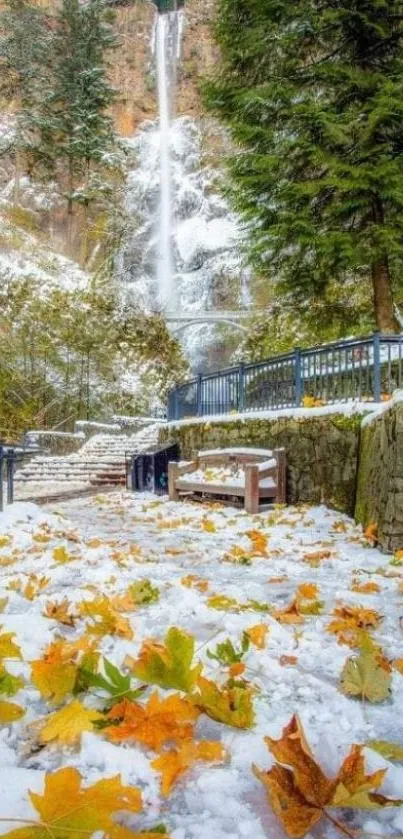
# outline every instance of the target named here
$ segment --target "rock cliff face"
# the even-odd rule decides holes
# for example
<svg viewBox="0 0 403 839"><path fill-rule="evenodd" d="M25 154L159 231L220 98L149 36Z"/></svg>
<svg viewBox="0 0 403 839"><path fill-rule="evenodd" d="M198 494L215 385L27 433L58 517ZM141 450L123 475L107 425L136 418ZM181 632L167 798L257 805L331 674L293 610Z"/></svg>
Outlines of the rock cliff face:
<svg viewBox="0 0 403 839"><path fill-rule="evenodd" d="M135 0L130 6L117 6L115 28L119 37L120 47L111 56L111 79L119 94L118 100L114 106L113 111L117 127L122 136L131 137L142 122L157 117L156 83L154 63L152 59L152 41L154 34L156 8L152 0ZM186 24L183 32L181 64L179 70L176 103L176 114L200 117L202 112L199 88L200 77L206 73L213 66L217 56L217 49L214 43L211 30L216 0L186 0L185 7Z"/></svg>

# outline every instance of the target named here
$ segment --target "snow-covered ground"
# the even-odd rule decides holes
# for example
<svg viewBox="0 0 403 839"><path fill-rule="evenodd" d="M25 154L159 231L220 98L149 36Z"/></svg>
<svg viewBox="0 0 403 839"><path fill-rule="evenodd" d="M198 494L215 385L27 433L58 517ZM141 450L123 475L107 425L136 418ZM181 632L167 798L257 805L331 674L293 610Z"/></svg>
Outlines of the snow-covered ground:
<svg viewBox="0 0 403 839"><path fill-rule="evenodd" d="M278 738L294 712L298 713L315 756L329 776L335 774L351 745L375 739L402 742L403 675L392 665L392 697L379 705L349 699L338 688L339 675L352 650L327 630L335 606L361 607L379 612L379 626L371 633L390 661L402 657L403 567L373 548L349 519L323 507L278 509L256 516L218 505L200 506L119 492L90 499L73 501L42 509L30 504L17 504L0 517L0 599L7 598L1 617L2 633L14 633L23 659L8 658L3 662L12 675L24 678L25 685L10 699L27 710L24 719L0 727L0 819L35 819L37 815L27 796L27 789L42 792L45 772L68 766L77 767L87 784L121 773L124 782L142 788L144 811L127 823L136 831L163 822L172 839L283 839L284 834L265 797L263 786L250 770L252 762L267 770L272 762L263 736ZM113 598L124 594L132 583L146 578L159 590L160 598L126 613L124 600L117 609L133 633L132 640L125 631L96 636L98 650L122 670L127 654L136 659L145 638L161 642L172 625L195 635L195 660L203 662L203 675L221 685L228 679L228 668L206 654L228 638L239 648L243 632L262 623L268 630L261 649L252 643L244 656L244 678L253 686L254 725L246 731L219 723L202 714L196 724L196 737L220 741L228 752L223 763L199 763L182 775L167 799L160 792L160 774L151 765L157 754L133 739L120 745L110 741L107 729L85 732L75 747L55 745L38 746L38 728L30 726L58 708L45 701L32 681L30 661L41 659L51 642L63 637L72 642L83 636L88 620L80 617L71 628L43 615L48 603L69 598L71 612L78 612L79 604L103 595ZM377 812L355 811L347 816L350 835L395 837L403 833L403 808L393 807ZM366 748L367 768L385 767L388 771L381 791L392 797L403 796L403 767ZM319 586L313 603L322 602L321 614L286 615L282 610L292 602L301 583ZM80 696L83 705L102 711L106 704L100 693ZM307 834L312 838L340 836L332 825L321 824ZM0 821L1 834L18 826L14 822ZM153 690L152 686L138 701L144 705ZM24 592L31 581L30 600Z"/></svg>

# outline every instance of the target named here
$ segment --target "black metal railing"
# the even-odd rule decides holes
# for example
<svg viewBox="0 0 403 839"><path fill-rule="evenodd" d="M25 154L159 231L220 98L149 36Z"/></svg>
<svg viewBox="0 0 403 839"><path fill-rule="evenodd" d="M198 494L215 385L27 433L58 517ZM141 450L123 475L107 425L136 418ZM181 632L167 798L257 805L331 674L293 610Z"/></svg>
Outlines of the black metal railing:
<svg viewBox="0 0 403 839"><path fill-rule="evenodd" d="M22 447L5 445L0 442L0 512L3 512L4 506L4 483L6 483L6 496L8 505L14 503L14 479L15 465L23 459L26 450Z"/></svg>
<svg viewBox="0 0 403 839"><path fill-rule="evenodd" d="M264 361L246 364L198 377L182 384L170 391L168 402L168 420L223 414L234 412L251 412L261 410L273 410L311 404L309 397L327 404L352 401L379 402L402 386L403 374L403 335L386 335L375 333L369 337L345 340L307 349L297 348L293 351Z"/></svg>

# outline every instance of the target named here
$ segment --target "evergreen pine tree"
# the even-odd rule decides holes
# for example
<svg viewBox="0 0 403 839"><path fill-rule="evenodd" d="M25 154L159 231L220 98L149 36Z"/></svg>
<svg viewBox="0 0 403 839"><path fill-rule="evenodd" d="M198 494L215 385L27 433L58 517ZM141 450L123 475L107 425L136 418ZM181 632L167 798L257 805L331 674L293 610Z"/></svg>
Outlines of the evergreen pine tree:
<svg viewBox="0 0 403 839"><path fill-rule="evenodd" d="M44 11L30 0L4 0L4 7L0 17L0 56L3 60L0 91L4 97L14 101L16 112L16 127L11 150L15 153L16 169L16 192L18 192L18 180L23 168L29 172L32 168L38 145L37 117L45 94L48 75L47 60L50 32Z"/></svg>
<svg viewBox="0 0 403 839"><path fill-rule="evenodd" d="M221 51L221 63L215 77L205 87L209 106L228 124L233 138L240 146L231 163L235 203L250 225L253 255L261 269L277 278L301 300L324 294L329 281L371 283L376 325L385 332L399 329L394 310L393 289L397 289L403 269L403 20L401 0L220 0L216 35Z"/></svg>
<svg viewBox="0 0 403 839"><path fill-rule="evenodd" d="M114 92L107 80L107 54L116 44L110 21L110 13L105 6L104 0L88 0L84 5L77 0L63 0L55 20L52 48L53 52L52 89L46 101L42 121L42 145L50 165L57 170L65 169L67 173L67 189L68 213L72 214L74 201L88 205L94 196L91 191L91 175L109 164L116 149L117 141L107 109L114 98Z"/></svg>

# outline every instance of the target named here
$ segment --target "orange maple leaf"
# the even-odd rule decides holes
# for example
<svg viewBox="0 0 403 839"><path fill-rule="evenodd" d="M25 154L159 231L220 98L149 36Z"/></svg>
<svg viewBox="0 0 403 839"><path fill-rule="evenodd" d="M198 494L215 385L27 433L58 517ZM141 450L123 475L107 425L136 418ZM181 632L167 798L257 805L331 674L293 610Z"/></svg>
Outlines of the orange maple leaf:
<svg viewBox="0 0 403 839"><path fill-rule="evenodd" d="M248 530L245 535L249 537L252 542L253 546L253 551L254 555L258 556L267 557L268 555L267 549L268 543L268 538L262 531L258 530Z"/></svg>
<svg viewBox="0 0 403 839"><path fill-rule="evenodd" d="M109 738L115 742L120 742L130 739L136 740L157 751L165 742L175 742L192 739L195 722L199 715L198 709L186 700L175 694L163 699L159 697L158 693L154 692L145 705L126 700L112 707L107 717L118 724L107 727L106 732Z"/></svg>
<svg viewBox="0 0 403 839"><path fill-rule="evenodd" d="M353 580L352 586L351 587L352 591L359 592L359 593L368 594L377 593L381 591L380 586L375 582L369 581L365 583L361 583L357 580Z"/></svg>
<svg viewBox="0 0 403 839"><path fill-rule="evenodd" d="M163 795L167 796L180 776L197 761L220 761L224 759L225 755L225 751L223 747L220 743L213 741L201 741L199 742L188 742L182 743L178 749L165 752L151 763L152 767L161 772L162 776L161 790Z"/></svg>
<svg viewBox="0 0 403 839"><path fill-rule="evenodd" d="M326 631L337 635L339 643L348 645L352 647L359 646L362 633L371 629L377 628L383 618L379 613L372 609L367 609L361 606L352 606L340 605L335 608L332 613L334 617L332 621L326 626Z"/></svg>
<svg viewBox="0 0 403 839"><path fill-rule="evenodd" d="M364 531L364 538L372 544L375 545L378 540L378 525L374 522L370 522Z"/></svg>

